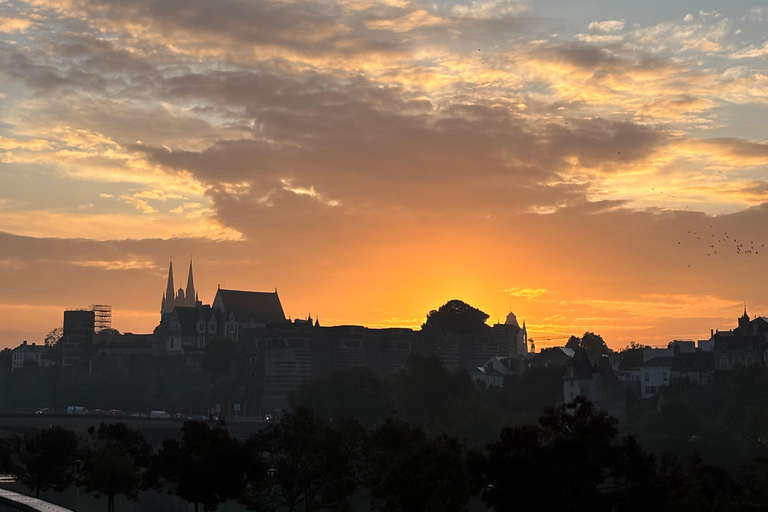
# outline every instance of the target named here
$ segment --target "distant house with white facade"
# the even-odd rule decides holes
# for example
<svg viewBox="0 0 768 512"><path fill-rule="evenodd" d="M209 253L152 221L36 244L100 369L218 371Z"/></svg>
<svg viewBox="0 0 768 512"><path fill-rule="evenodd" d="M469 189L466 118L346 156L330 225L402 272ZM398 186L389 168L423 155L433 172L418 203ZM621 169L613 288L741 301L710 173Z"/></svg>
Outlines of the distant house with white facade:
<svg viewBox="0 0 768 512"><path fill-rule="evenodd" d="M34 361L37 366L47 366L53 363L44 359L44 356L50 348L44 345L37 345L34 343L29 344L25 339L21 345L12 350L12 371L24 367L27 361Z"/></svg>

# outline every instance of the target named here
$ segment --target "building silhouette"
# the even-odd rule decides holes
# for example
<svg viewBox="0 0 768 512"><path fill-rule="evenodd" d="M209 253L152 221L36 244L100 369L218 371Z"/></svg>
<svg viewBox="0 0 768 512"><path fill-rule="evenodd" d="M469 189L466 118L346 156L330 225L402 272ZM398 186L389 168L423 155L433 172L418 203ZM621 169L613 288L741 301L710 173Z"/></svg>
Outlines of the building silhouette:
<svg viewBox="0 0 768 512"><path fill-rule="evenodd" d="M186 290L180 287L176 290L174 290L173 264L171 259L169 269L166 292L163 295L161 307L161 317L165 314L173 312L174 308L178 306L185 307L195 307L198 300L198 296L194 286L194 282L192 262L190 257L190 262Z"/></svg>

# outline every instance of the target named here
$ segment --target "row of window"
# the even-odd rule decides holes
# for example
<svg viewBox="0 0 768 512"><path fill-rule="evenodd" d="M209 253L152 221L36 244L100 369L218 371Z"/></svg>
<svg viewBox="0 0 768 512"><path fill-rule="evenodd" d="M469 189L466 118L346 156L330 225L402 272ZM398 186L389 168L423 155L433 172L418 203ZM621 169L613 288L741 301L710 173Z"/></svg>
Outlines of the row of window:
<svg viewBox="0 0 768 512"><path fill-rule="evenodd" d="M668 372L663 372L662 375L662 381L664 382L668 382L669 380L669 376ZM644 372L644 381L649 382L650 380L650 372Z"/></svg>

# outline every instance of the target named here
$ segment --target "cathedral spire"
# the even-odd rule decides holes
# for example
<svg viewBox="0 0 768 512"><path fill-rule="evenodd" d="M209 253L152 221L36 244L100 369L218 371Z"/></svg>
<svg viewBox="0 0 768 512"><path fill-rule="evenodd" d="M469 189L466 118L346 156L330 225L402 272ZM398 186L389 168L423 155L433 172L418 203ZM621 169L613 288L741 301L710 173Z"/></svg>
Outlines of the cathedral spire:
<svg viewBox="0 0 768 512"><path fill-rule="evenodd" d="M173 273L172 258L171 258L168 275L167 288L162 300L161 307L161 315L172 311L174 306L176 297L175 295Z"/></svg>
<svg viewBox="0 0 768 512"><path fill-rule="evenodd" d="M172 300L175 296L175 292L173 274L172 257L171 259L169 269L166 294L166 299Z"/></svg>
<svg viewBox="0 0 768 512"><path fill-rule="evenodd" d="M188 277L185 296L186 296L188 302L192 302L191 306L194 305L194 301L196 298L196 294L194 285L193 270L192 264L192 260L190 257L190 261Z"/></svg>

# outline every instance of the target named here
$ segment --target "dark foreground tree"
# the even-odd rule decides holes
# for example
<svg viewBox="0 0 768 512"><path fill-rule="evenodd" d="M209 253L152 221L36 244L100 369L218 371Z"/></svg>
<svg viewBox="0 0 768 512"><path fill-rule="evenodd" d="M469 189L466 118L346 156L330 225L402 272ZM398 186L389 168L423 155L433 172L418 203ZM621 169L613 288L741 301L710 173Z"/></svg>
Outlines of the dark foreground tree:
<svg viewBox="0 0 768 512"><path fill-rule="evenodd" d="M140 431L131 429L123 423L111 424L102 423L97 431L93 426L89 430L89 444L82 448L81 457L83 462L80 474L80 484L89 492L95 492L97 498L101 495L107 496L107 512L115 512L115 496L122 494L133 500L137 499L139 491L150 487L154 480L150 471L152 463L152 449Z"/></svg>
<svg viewBox="0 0 768 512"><path fill-rule="evenodd" d="M595 409L589 400L577 398L574 402L545 412L538 427L532 426L503 429L500 440L489 445L486 467L483 498L486 503L497 510L510 510L516 508L524 510L594 511L655 509L660 505L653 492L656 473L654 458L643 452L632 437L619 438L616 420Z"/></svg>
<svg viewBox="0 0 768 512"><path fill-rule="evenodd" d="M357 464L354 458L355 450L350 449L349 441L342 432L326 424L308 409L298 408L267 428L249 437L246 444L250 457L258 463L249 472L249 480L241 501L252 510L280 510L312 512L324 510L345 511L350 509L348 498L354 491L357 485L355 472Z"/></svg>
<svg viewBox="0 0 768 512"><path fill-rule="evenodd" d="M53 490L60 492L65 490L74 483L78 450L78 440L74 432L57 426L32 434L28 434L24 436L15 436L7 439L2 443L8 454L6 471L10 472L18 481L33 491L36 497L39 497L40 491Z"/></svg>
<svg viewBox="0 0 768 512"><path fill-rule="evenodd" d="M237 498L243 487L246 468L246 457L241 445L236 439L232 439L226 429L220 426L212 427L203 422L189 421L184 423L182 440L165 440L161 451L158 455L159 475L174 484L174 493L187 502L194 503L196 512L201 503L205 512L215 511L220 504L228 500Z"/></svg>
<svg viewBox="0 0 768 512"><path fill-rule="evenodd" d="M454 438L443 436L431 439L420 429L401 422L389 420L373 432L367 454L367 485L370 490L372 501L372 510L398 512L457 512L465 510L470 494L470 476L466 462L466 448Z"/></svg>

